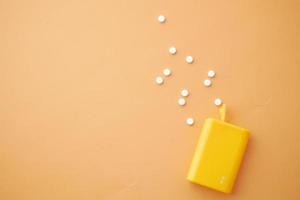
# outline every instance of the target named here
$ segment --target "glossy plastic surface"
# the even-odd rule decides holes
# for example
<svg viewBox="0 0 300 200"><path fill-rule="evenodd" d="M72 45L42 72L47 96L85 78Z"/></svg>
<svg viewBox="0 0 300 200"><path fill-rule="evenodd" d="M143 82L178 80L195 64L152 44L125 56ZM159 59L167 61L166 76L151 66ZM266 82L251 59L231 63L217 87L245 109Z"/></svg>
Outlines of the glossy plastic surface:
<svg viewBox="0 0 300 200"><path fill-rule="evenodd" d="M187 179L195 183L226 193L231 193L239 167L245 151L249 135L249 131L234 125L215 119L210 118L205 120L205 121L194 156Z"/></svg>

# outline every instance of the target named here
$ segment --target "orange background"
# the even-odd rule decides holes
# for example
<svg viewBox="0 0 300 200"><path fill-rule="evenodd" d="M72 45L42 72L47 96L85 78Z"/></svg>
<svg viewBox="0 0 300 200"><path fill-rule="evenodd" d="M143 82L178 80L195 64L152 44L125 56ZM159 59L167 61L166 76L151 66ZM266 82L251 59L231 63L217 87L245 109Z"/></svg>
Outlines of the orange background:
<svg viewBox="0 0 300 200"><path fill-rule="evenodd" d="M201 1L197 0L175 1L150 0L146 1L51 0L46 1L30 0L0 0L0 200L98 200L125 199L216 200L228 199L237 200L269 199L276 200L300 200L300 133L300 96L299 92L300 80L300 2L295 0ZM231 123L247 128L251 131L251 139L232 195L227 195L192 184L185 180L203 120L207 117L218 117L218 111L212 101L217 97L221 97L228 106L228 118ZM155 86L154 80L167 65L174 71L162 87ZM191 94L185 107L181 108L177 105L180 89L189 88ZM206 88L201 84L210 68L217 71L212 88ZM191 65L186 64L183 58L187 55L193 55L196 61ZM197 120L193 127L186 126L185 119L190 116ZM166 24L159 24L156 18L160 13L167 16ZM174 56L168 55L168 48L174 44L179 52Z"/></svg>

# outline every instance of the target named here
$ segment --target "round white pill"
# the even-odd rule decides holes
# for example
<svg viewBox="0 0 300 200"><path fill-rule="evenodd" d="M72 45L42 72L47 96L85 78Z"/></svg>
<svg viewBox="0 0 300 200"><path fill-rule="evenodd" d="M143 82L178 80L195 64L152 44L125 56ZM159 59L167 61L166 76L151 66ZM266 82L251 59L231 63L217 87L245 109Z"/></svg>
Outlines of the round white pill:
<svg viewBox="0 0 300 200"><path fill-rule="evenodd" d="M194 119L192 118L187 118L186 120L186 124L190 126L192 126L194 123Z"/></svg>
<svg viewBox="0 0 300 200"><path fill-rule="evenodd" d="M186 56L186 62L190 64L193 63L194 60L192 56Z"/></svg>
<svg viewBox="0 0 300 200"><path fill-rule="evenodd" d="M189 91L187 89L183 89L181 92L181 96L185 97L189 96Z"/></svg>
<svg viewBox="0 0 300 200"><path fill-rule="evenodd" d="M222 100L220 98L216 98L214 102L215 105L217 106L221 106L222 104Z"/></svg>
<svg viewBox="0 0 300 200"><path fill-rule="evenodd" d="M209 87L212 85L212 81L208 79L205 79L203 82L204 86Z"/></svg>
<svg viewBox="0 0 300 200"><path fill-rule="evenodd" d="M158 85L159 85L163 84L164 80L162 77L158 76L158 78L157 76L155 80Z"/></svg>
<svg viewBox="0 0 300 200"><path fill-rule="evenodd" d="M215 77L216 73L214 72L216 71L210 70L208 72L208 77L212 78Z"/></svg>
<svg viewBox="0 0 300 200"><path fill-rule="evenodd" d="M163 70L163 73L166 77L171 75L172 72L171 69L167 68Z"/></svg>
<svg viewBox="0 0 300 200"><path fill-rule="evenodd" d="M169 49L169 53L173 55L176 54L177 50L175 47L170 47Z"/></svg>
<svg viewBox="0 0 300 200"><path fill-rule="evenodd" d="M162 15L159 15L158 18L157 18L160 23L164 23L166 21L166 17Z"/></svg>
<svg viewBox="0 0 300 200"><path fill-rule="evenodd" d="M184 106L186 104L186 100L184 98L180 98L178 99L178 103L180 106Z"/></svg>

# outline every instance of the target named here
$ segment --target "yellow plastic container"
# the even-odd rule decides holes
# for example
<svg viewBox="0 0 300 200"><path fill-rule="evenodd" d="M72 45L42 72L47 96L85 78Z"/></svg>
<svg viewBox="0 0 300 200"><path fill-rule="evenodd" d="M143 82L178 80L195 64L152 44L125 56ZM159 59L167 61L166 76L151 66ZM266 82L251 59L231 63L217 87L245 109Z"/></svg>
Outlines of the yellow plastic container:
<svg viewBox="0 0 300 200"><path fill-rule="evenodd" d="M249 131L243 128L224 122L225 121L209 118L205 120L203 127L195 153L192 162L187 178L190 181L197 184L226 193L231 193L247 144L249 136ZM225 120L225 114L221 114L221 118Z"/></svg>

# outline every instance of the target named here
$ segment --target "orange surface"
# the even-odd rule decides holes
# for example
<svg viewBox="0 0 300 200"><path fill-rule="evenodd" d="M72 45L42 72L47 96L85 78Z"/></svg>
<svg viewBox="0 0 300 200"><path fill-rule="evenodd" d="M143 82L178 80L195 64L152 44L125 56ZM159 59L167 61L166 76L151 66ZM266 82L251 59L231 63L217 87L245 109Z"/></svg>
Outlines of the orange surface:
<svg viewBox="0 0 300 200"><path fill-rule="evenodd" d="M145 1L133 0L127 1L65 0L33 1L0 0L0 199L7 200L112 200L116 199L129 200L167 199L174 200L220 200L224 199L241 200L265 199L280 200L300 200L300 195L300 133L300 96L299 92L300 80L300 2L295 0L201 1L196 0L178 1ZM213 104L214 97L221 97L228 106L228 118L231 123L250 129L251 136L245 158L232 195L226 195L190 183L185 179L192 157L203 120L207 117L218 117L218 111ZM166 65L173 69L173 74L162 87L155 86L154 79ZM181 109L177 104L179 92L184 87L188 88L191 94L185 107ZM211 88L203 87L202 82L210 68L218 72ZM195 57L194 65L187 65L183 59L188 53ZM178 48L177 56L170 56L166 49L173 44ZM192 127L186 126L184 120L189 116L196 118L196 124ZM162 25L155 18L160 14L167 15L167 22Z"/></svg>

